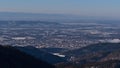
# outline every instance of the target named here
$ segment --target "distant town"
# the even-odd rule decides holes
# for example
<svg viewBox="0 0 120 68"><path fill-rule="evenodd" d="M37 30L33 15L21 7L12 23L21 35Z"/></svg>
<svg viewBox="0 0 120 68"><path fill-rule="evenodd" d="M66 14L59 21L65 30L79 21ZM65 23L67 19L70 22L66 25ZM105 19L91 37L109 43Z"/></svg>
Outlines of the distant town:
<svg viewBox="0 0 120 68"><path fill-rule="evenodd" d="M120 23L114 23L109 24L109 21L97 22L84 22L82 23L78 21L77 23L73 22L75 23L60 23L52 22L34 21L0 21L0 44L3 45L20 46L22 47L27 46L33 46L37 48L60 48L71 49L75 49L87 46L88 45L103 42L119 43L120 41L120 25L117 25Z"/></svg>

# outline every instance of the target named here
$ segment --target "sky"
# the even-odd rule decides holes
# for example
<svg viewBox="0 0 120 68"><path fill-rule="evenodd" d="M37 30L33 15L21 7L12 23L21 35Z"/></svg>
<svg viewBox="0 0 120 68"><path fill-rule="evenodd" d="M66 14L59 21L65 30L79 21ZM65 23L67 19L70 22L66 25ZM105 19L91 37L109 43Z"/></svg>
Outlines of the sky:
<svg viewBox="0 0 120 68"><path fill-rule="evenodd" d="M99 16L110 17L119 18L120 16L120 0L0 0L0 12L19 12L34 13L45 13L60 14L71 14L75 15L88 16Z"/></svg>

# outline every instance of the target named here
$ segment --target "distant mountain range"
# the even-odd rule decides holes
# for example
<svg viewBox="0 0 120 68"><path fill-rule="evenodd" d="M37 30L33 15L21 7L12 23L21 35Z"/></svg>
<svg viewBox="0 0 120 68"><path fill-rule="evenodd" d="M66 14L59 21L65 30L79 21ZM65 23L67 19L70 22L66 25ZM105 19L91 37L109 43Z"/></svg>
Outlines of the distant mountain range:
<svg viewBox="0 0 120 68"><path fill-rule="evenodd" d="M67 20L77 20L81 18L82 17L74 15L60 14L46 14L40 13L42 14L38 13L29 13L15 12L0 12L0 20L29 20L29 21L33 20L37 20L41 21L39 20L44 21L59 21L64 20L62 21ZM85 18L87 18L86 16ZM83 16L83 18L84 18L84 17Z"/></svg>
<svg viewBox="0 0 120 68"><path fill-rule="evenodd" d="M63 22L68 23L110 23L114 24L115 23L119 23L120 21L120 20L113 19L109 18L111 19L108 18L100 17L84 16L77 15L63 14L52 14L38 13L30 13L16 12L0 12L0 21L45 21L54 22L58 22L65 23Z"/></svg>
<svg viewBox="0 0 120 68"><path fill-rule="evenodd" d="M12 28L10 27L15 28L29 28L27 27L31 28L35 27L34 28L42 27L40 28L45 27L49 27L47 28L54 27L58 27L62 24L54 22L40 21L0 21L0 28Z"/></svg>
<svg viewBox="0 0 120 68"><path fill-rule="evenodd" d="M30 13L16 12L0 12L0 20L13 20L11 21L20 20L35 21L50 21L54 22L52 21L57 22L68 22L72 21L87 20L93 20L100 19L104 19L102 16L101 18L99 17L85 16L76 15L66 14L54 14L40 13Z"/></svg>

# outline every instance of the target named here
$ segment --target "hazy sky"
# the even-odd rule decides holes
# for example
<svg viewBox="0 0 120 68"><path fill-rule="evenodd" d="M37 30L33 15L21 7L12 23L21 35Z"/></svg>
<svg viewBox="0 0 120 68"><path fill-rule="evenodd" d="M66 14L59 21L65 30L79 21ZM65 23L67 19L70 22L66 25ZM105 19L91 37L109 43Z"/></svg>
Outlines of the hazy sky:
<svg viewBox="0 0 120 68"><path fill-rule="evenodd" d="M73 14L89 16L100 16L115 17L120 17L120 0L0 0L0 12L10 12L8 11L13 12L25 12L40 13L54 13L69 14Z"/></svg>

